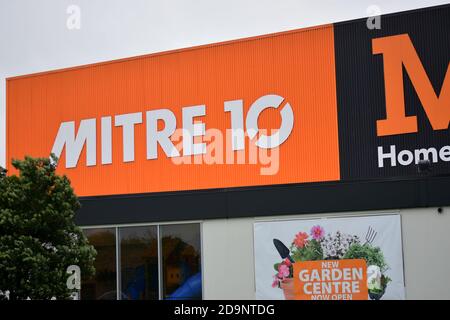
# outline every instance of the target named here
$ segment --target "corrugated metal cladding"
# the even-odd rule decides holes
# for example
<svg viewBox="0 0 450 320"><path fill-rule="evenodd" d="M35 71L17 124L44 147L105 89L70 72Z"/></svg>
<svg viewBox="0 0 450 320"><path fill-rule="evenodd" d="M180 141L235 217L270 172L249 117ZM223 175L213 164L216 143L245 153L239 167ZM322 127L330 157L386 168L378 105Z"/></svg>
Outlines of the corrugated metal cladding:
<svg viewBox="0 0 450 320"><path fill-rule="evenodd" d="M86 147L82 152L76 168L64 169L65 152L60 159L59 171L68 175L79 196L107 195L233 187L340 180L339 163L333 29L331 25L315 29L303 30L258 38L153 55L22 77L8 80L8 158L21 158L26 155L45 157L49 155L62 122L75 121L77 127L82 119L96 118L97 122L97 162L95 166L86 166ZM271 175L261 175L261 168L269 165L249 164L252 150L248 139L244 150L234 154L243 153L246 164L195 164L194 157L189 156L193 164L177 164L159 148L158 159L147 160L145 111L167 108L175 114L178 128L182 127L182 107L206 105L206 116L197 118L206 124L206 129L219 129L223 134L231 125L230 114L224 111L224 101L243 100L245 114L255 100L270 93L282 96L292 107L294 115L294 127L289 137L279 149L278 171ZM141 124L135 125L135 160L130 162L123 162L122 128L112 126L112 164L101 165L100 117L143 112ZM259 123L261 128L279 128L281 120L278 111L262 113ZM226 162L226 155L231 147L228 143L221 159ZM227 145L224 141L217 143L217 148Z"/></svg>
<svg viewBox="0 0 450 320"><path fill-rule="evenodd" d="M21 158L27 155L44 157L49 155L61 123L93 118L97 120L97 163L93 166L86 166L86 147L82 152L76 168L66 169L62 164L66 161L64 152L58 170L70 177L79 196L113 195L287 184L298 184L412 177L418 174L414 158L408 163L410 154L415 155L415 149L436 148L437 161L432 163L433 174L450 174L450 163L447 159L446 146L450 144L448 127L434 127L429 113L435 113L434 124L443 122L435 117L450 117L450 5L380 17L381 29L368 29L366 19L230 42L14 78L8 80L7 158ZM182 107L206 104L206 115L200 118L206 125L206 129L218 129L223 132L230 128L230 114L224 111L224 101L243 100L244 115L248 113L251 104L260 97L270 94L282 96L291 105L294 115L294 127L289 137L279 148L278 171L271 175L261 175L261 165L248 164L250 144L247 138L244 154L247 164L176 164L158 148L159 159L146 159L146 111L167 108L175 114L178 128L182 125ZM112 127L112 164L101 165L101 117L142 112L142 123L135 126L135 160L123 163L122 127ZM278 111L264 111L258 123L263 128L279 128L281 121ZM416 116L417 130L401 132L401 118ZM400 132L387 134L377 127L377 122L387 118ZM395 96L397 100L404 94L404 115L399 104L389 104L390 97ZM385 155L391 151L391 146L395 147L395 154L385 159L381 168L379 147ZM381 40L399 48L393 57L386 46L382 47ZM414 53L405 41L401 46L397 41L408 38ZM404 54L407 61L394 62ZM395 80L395 91L387 84ZM388 108L397 110L389 115ZM431 150L429 156L434 160Z"/></svg>

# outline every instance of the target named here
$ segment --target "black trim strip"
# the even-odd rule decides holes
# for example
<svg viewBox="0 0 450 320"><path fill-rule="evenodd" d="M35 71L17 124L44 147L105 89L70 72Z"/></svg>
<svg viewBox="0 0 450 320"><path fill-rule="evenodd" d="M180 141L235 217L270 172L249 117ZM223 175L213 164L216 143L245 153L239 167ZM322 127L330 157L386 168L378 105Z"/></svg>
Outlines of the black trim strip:
<svg viewBox="0 0 450 320"><path fill-rule="evenodd" d="M283 215L354 211L446 206L450 206L450 176L428 178L424 177L417 178L376 181L352 182L339 182L308 184L269 186L263 187L241 188L146 194L80 198L83 207L76 213L76 224L81 225L99 225L172 221L197 220L225 218L256 217Z"/></svg>

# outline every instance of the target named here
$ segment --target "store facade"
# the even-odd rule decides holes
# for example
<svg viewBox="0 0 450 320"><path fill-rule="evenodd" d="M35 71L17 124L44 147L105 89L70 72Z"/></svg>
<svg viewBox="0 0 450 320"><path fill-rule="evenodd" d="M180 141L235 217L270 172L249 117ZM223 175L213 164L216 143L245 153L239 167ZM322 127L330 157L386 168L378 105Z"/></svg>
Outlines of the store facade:
<svg viewBox="0 0 450 320"><path fill-rule="evenodd" d="M272 292L259 290L265 280L259 280L261 247L255 244L263 223L286 222L309 228L298 221L350 217L354 219L371 216L374 220L357 231L362 243L381 241L382 228L388 230L390 225L375 221L375 216L394 216L396 239L385 237L384 247L396 240L395 262L387 256L391 272L397 265L398 289L392 298L444 297L449 284L438 280L450 262L445 226L450 223L446 206L450 206L450 67L450 5L380 16L381 29L364 19L252 38L12 78L7 80L7 159L22 158L26 155L45 157L54 152L60 159L57 170L69 177L82 203L76 219L98 251L96 278L83 282L81 297L88 299L162 299L273 298ZM429 268L429 282L436 283L435 291L428 294L420 279L426 254L435 254ZM432 242L414 248L410 245L424 235ZM373 232L374 238L365 229L383 225ZM282 227L272 237L279 237L287 227ZM357 224L353 219L338 230ZM273 244L267 244L277 256Z"/></svg>

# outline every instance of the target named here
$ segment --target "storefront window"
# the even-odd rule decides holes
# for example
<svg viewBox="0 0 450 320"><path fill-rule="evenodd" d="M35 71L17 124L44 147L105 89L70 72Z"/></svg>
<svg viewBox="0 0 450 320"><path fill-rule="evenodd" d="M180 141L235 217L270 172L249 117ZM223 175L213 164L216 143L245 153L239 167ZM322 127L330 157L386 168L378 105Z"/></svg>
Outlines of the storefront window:
<svg viewBox="0 0 450 320"><path fill-rule="evenodd" d="M94 276L88 279L83 278L81 289L81 299L86 300L115 300L117 295L116 274L116 241L115 228L104 228L102 229L87 229L83 231L89 239L89 243L95 247L97 254L95 261L95 266L96 272Z"/></svg>
<svg viewBox="0 0 450 320"><path fill-rule="evenodd" d="M120 246L121 285L122 299L137 300L151 300L159 298L158 285L158 249L157 226L147 226L143 227L133 227L119 228Z"/></svg>
<svg viewBox="0 0 450 320"><path fill-rule="evenodd" d="M161 254L163 260L162 265L163 299L202 299L201 255L200 224L184 224L182 225L165 225L160 227L160 233L162 249Z"/></svg>
<svg viewBox="0 0 450 320"><path fill-rule="evenodd" d="M114 300L118 298L122 300L191 299L202 299L201 246L200 224L180 224L127 227L85 229L84 232L90 243L98 251L94 264L96 271L95 275L87 279L82 274L81 299L86 300ZM118 240L117 238L118 248L116 245L116 229ZM120 271L117 275L116 267ZM116 279L120 279L118 284Z"/></svg>

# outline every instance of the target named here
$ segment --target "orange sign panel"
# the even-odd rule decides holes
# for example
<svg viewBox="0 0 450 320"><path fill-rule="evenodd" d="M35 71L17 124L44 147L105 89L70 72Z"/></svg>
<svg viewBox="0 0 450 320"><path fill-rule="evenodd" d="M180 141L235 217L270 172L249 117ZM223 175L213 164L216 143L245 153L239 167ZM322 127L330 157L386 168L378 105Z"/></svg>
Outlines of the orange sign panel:
<svg viewBox="0 0 450 320"><path fill-rule="evenodd" d="M48 157L52 151L61 157L57 170L71 179L76 193L80 196L89 196L157 192L340 180L333 26L317 28L163 53L8 79L7 84L7 154L9 169L11 159L27 156ZM264 134L264 129L274 134Z"/></svg>
<svg viewBox="0 0 450 320"><path fill-rule="evenodd" d="M347 260L332 260L314 261L298 262L294 264L294 281L295 299L302 300L368 300L367 275L367 266L365 260L361 259L349 259Z"/></svg>

